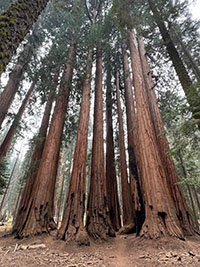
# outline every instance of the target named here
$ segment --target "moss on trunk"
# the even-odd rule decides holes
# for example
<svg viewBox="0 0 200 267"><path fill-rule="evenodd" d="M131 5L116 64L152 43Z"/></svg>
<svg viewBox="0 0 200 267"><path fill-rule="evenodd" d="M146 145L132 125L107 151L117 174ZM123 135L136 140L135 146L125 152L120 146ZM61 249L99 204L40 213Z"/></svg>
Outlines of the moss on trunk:
<svg viewBox="0 0 200 267"><path fill-rule="evenodd" d="M0 15L0 73L4 71L11 58L14 54L16 50L19 45L23 40L25 36L31 28L33 24L37 19L41 12L46 6L49 0L19 0L11 5L5 12Z"/></svg>

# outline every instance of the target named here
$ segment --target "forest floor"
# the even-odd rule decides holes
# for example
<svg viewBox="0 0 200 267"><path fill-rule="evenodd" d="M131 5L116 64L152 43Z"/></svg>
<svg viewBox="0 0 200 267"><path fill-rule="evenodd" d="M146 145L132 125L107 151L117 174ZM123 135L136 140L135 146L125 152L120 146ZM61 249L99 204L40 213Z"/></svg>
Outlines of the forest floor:
<svg viewBox="0 0 200 267"><path fill-rule="evenodd" d="M138 238L134 235L119 235L115 238L110 239L106 242L102 243L91 243L91 245L86 247L76 245L72 243L68 244L63 241L56 240L56 233L52 233L51 236L43 235L28 239L19 240L12 237L3 237L5 234L5 230L0 230L0 267L9 267L13 266L18 267L35 267L39 266L44 267L56 266L79 267L91 266L98 267L139 267L146 266L150 267L165 266L187 266L196 267L200 266L200 238L196 237L190 238L185 241L181 241L176 239L149 240Z"/></svg>

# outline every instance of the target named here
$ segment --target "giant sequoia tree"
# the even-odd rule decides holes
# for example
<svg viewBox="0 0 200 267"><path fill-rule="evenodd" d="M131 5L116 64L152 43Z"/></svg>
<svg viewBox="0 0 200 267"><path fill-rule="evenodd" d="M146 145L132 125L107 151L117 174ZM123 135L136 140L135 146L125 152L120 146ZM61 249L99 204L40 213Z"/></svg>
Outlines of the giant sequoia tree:
<svg viewBox="0 0 200 267"><path fill-rule="evenodd" d="M35 181L35 180L39 166L42 155L43 150L47 133L47 129L49 124L49 120L52 106L53 99L53 95L54 94L50 93L46 104L44 112L43 117L35 145L33 154L31 159L31 163L27 174L25 186L23 191L18 210L16 216L12 231L17 232L23 222L23 220L31 194Z"/></svg>
<svg viewBox="0 0 200 267"><path fill-rule="evenodd" d="M131 190L130 183L128 183L128 175L127 170L126 153L125 148L123 118L121 104L120 98L119 83L119 74L117 71L116 76L116 85L117 105L118 118L119 130L119 140L120 160L120 171L121 177L122 197L123 217L123 222L124 228L120 231L124 232L128 232L132 231L134 232L136 228L135 221L135 208L133 204L133 202L131 198Z"/></svg>
<svg viewBox="0 0 200 267"><path fill-rule="evenodd" d="M103 131L103 109L102 86L102 53L100 45L97 49L96 69L95 92L94 122L93 131L92 157L91 168L91 177L89 194L88 205L87 230L90 236L94 238L95 240L98 239L106 240L107 235L113 235L113 231L110 220L109 215L107 201L106 187L106 183L104 167L104 154Z"/></svg>
<svg viewBox="0 0 200 267"><path fill-rule="evenodd" d="M86 235L83 223L83 219L85 210L85 204L86 194L85 192L86 174L87 148L88 138L89 110L90 112L90 98L91 80L92 58L92 49L90 48L88 52L86 69L85 78L83 82L82 91L82 99L80 113L79 118L79 122L77 138L75 150L74 155L74 160L72 173L65 207L64 214L62 222L61 227L58 232L58 237L63 239L72 240L76 239L79 242L84 242L83 237Z"/></svg>
<svg viewBox="0 0 200 267"><path fill-rule="evenodd" d="M17 231L18 236L21 237L27 236L49 231L56 228L53 217L53 204L56 178L59 156L60 144L60 140L63 129L65 116L70 90L70 84L72 80L73 70L73 64L75 56L75 44L73 40L72 42L69 51L68 59L65 68L54 110L47 139L46 139L39 168L37 174L33 189L31 193L23 223L19 227Z"/></svg>
<svg viewBox="0 0 200 267"><path fill-rule="evenodd" d="M169 189L168 182L161 156L160 157L159 149L154 130L151 115L151 111L148 102L148 97L146 93L144 75L143 76L142 66L137 45L137 41L134 32L129 30L129 42L131 54L131 60L134 79L134 86L138 119L139 144L140 148L140 158L143 162L142 167L142 189L144 193L145 209L145 220L141 230L140 235L156 238L162 235L167 235L176 236L183 239L184 234L180 224L180 220L176 213L176 209L172 194Z"/></svg>
<svg viewBox="0 0 200 267"><path fill-rule="evenodd" d="M109 51L107 56L109 60L106 65L107 72L106 81L106 186L108 203L108 207L110 216L110 218L113 228L117 231L119 230L121 225L120 218L120 211L118 194L117 183L116 166L115 161L113 133L113 108L112 85L112 75L110 63L110 57L111 55Z"/></svg>

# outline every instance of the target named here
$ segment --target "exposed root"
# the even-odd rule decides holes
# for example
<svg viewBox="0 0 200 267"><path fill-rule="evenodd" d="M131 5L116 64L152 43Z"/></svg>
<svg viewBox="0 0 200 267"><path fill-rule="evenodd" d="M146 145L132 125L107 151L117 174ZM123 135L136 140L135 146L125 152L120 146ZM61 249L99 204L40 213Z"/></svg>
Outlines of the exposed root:
<svg viewBox="0 0 200 267"><path fill-rule="evenodd" d="M76 241L79 246L90 246L90 242L88 234L85 229L86 228L83 228L79 230L76 236Z"/></svg>
<svg viewBox="0 0 200 267"><path fill-rule="evenodd" d="M135 223L131 223L127 225L125 225L119 230L119 234L128 234L135 233L136 227L135 228Z"/></svg>
<svg viewBox="0 0 200 267"><path fill-rule="evenodd" d="M87 229L90 237L96 240L106 241L108 236L113 237L117 236L116 235L115 232L112 227L109 226L102 223L91 222L88 226Z"/></svg>

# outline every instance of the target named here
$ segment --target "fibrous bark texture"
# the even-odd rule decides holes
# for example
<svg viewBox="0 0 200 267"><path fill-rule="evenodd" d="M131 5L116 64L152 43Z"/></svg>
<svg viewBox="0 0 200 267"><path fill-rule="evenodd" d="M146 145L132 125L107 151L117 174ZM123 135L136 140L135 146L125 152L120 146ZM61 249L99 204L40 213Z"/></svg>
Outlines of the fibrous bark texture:
<svg viewBox="0 0 200 267"><path fill-rule="evenodd" d="M0 147L0 160L4 159L5 158L8 151L12 142L14 135L16 134L19 123L27 105L33 91L35 87L35 82L33 82L24 100L23 101L21 106L15 117L15 118L4 140Z"/></svg>
<svg viewBox="0 0 200 267"><path fill-rule="evenodd" d="M0 96L0 128L1 126L3 121L13 100L18 88L20 79L22 75L23 71L23 69L22 65L18 64L16 64L11 74L10 74L8 82Z"/></svg>
<svg viewBox="0 0 200 267"><path fill-rule="evenodd" d="M119 84L119 76L117 72L116 77L116 83L117 103L118 118L119 128L119 139L120 159L120 169L121 177L122 197L123 217L123 225L124 227L119 231L123 233L132 232L130 231L135 232L135 223L134 219L135 215L135 211L133 203L131 197L131 190L130 183L128 183L128 176L127 169L126 154L125 149L124 134L123 119L121 105L120 99Z"/></svg>
<svg viewBox="0 0 200 267"><path fill-rule="evenodd" d="M54 111L52 118L48 135L46 139L39 168L31 195L26 212L25 220L18 231L17 236L22 237L48 232L56 228L56 226L53 217L53 204L57 170L59 157L60 145L61 137L63 129L66 111L70 89L70 85L72 80L73 70L73 63L75 56L75 45L74 42L71 46L62 81L58 94Z"/></svg>
<svg viewBox="0 0 200 267"><path fill-rule="evenodd" d="M13 233L17 232L21 225L23 224L24 216L26 216L27 204L28 206L29 201L37 173L42 155L48 128L50 115L52 106L53 98L53 94L50 94L49 96L46 104L44 113L39 132L37 138L34 150L31 161L30 168L28 172L28 175L26 179L26 183L23 191L19 206L12 231Z"/></svg>
<svg viewBox="0 0 200 267"><path fill-rule="evenodd" d="M61 239L74 240L81 244L88 244L88 236L86 232L83 224L83 220L85 209L85 192L86 170L87 155L88 135L89 116L90 108L90 99L91 79L92 57L92 49L89 49L88 53L86 69L86 74L85 79L83 83L81 109L80 108L79 123L77 137L74 155L73 166L68 192L61 228L59 229L57 237Z"/></svg>
<svg viewBox="0 0 200 267"><path fill-rule="evenodd" d="M141 172L139 172L139 162L140 164L139 158L140 154L138 146L137 118L135 109L134 104L132 84L129 67L128 56L125 45L122 47L123 61L124 76L125 92L125 99L126 111L127 121L128 143L129 162L130 176L130 180L132 197L134 213L134 219L136 227L136 233L139 233L143 223L145 215L140 182L140 178ZM136 153L137 154L138 164L136 161Z"/></svg>
<svg viewBox="0 0 200 267"><path fill-rule="evenodd" d="M107 66L106 96L106 151L106 185L108 205L109 213L111 222L113 227L115 231L118 231L121 226L120 215L120 209L118 195L117 182L115 165L114 152L113 130L112 110L113 106L113 102L111 93L112 93L111 75L111 71L110 66Z"/></svg>
<svg viewBox="0 0 200 267"><path fill-rule="evenodd" d="M141 169L142 187L145 205L145 220L139 235L151 238L158 238L163 235L167 235L176 237L183 238L183 232L181 228L179 220L176 213L176 208L170 192L166 175L160 155L160 153L155 134L152 121L148 102L148 98L145 87L145 82L139 53L137 45L137 41L134 32L129 30L129 42L131 54L131 62L134 79L134 85L138 122L138 140L140 148L140 159L142 168Z"/></svg>
<svg viewBox="0 0 200 267"><path fill-rule="evenodd" d="M192 113L194 118L200 120L200 97L196 88L192 84L192 82L180 56L172 40L168 30L166 27L164 22L159 13L156 6L153 2L152 0L148 0L149 5L154 15L154 18L158 26L165 45L170 58L171 59L181 84L183 88L188 102L191 108Z"/></svg>
<svg viewBox="0 0 200 267"><path fill-rule="evenodd" d="M0 26L1 24L0 31L0 74L4 71L11 58L15 53L17 48L31 28L34 22L35 22L42 11L46 6L49 0L19 0L14 3L4 12L0 16Z"/></svg>
<svg viewBox="0 0 200 267"><path fill-rule="evenodd" d="M111 224L109 217L107 204L106 189L106 185L104 165L104 153L103 130L103 110L102 87L102 59L101 50L99 47L97 50L96 70L95 93L94 119L93 134L92 154L91 173L91 177L89 194L88 205L87 230L90 236L95 240L99 239L102 240L106 240L107 235L111 235L113 230Z"/></svg>
<svg viewBox="0 0 200 267"><path fill-rule="evenodd" d="M193 221L186 203L183 192L179 183L179 179L177 173L176 168L173 161L172 156L168 153L170 149L166 136L164 134L165 130L160 111L158 107L157 100L153 87L154 87L151 75L149 66L145 56L146 53L144 47L143 41L140 38L138 42L139 44L139 49L142 66L143 74L145 79L145 83L148 99L148 103L150 110L153 123L154 130L160 154L161 159L165 170L167 181L168 187L176 208L176 213L185 236L188 235L194 234L195 230Z"/></svg>

